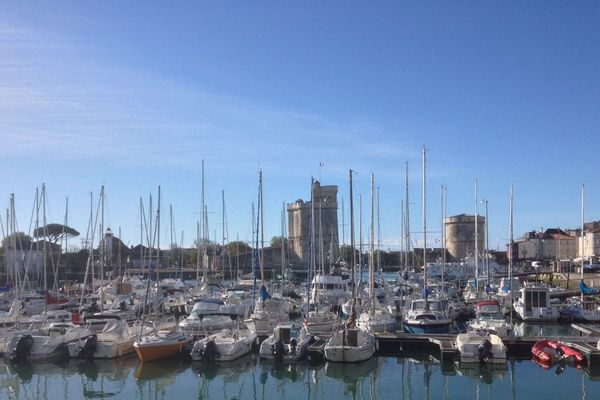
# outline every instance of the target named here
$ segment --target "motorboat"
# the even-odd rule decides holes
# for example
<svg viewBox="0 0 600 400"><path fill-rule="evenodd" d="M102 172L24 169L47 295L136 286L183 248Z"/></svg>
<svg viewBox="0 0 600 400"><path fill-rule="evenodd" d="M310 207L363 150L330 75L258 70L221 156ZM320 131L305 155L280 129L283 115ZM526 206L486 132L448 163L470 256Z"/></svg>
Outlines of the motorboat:
<svg viewBox="0 0 600 400"><path fill-rule="evenodd" d="M134 342L133 346L139 358L143 362L153 361L160 359L169 358L179 354L183 348L188 344L188 339L180 332L172 330L160 330L155 333L142 336L135 341Z"/></svg>
<svg viewBox="0 0 600 400"><path fill-rule="evenodd" d="M208 336L195 342L190 354L193 361L233 361L249 353L254 346L258 344L258 338L255 332L244 326L242 328L230 329L224 329L214 334Z"/></svg>
<svg viewBox="0 0 600 400"><path fill-rule="evenodd" d="M477 303L475 308L476 318L467 323L467 327L468 331L480 334L494 334L503 337L508 336L512 330L510 325L506 320L502 312L501 306L499 302L495 300L485 300Z"/></svg>
<svg viewBox="0 0 600 400"><path fill-rule="evenodd" d="M110 314L96 314L85 319L84 325L97 336L92 348L89 341L82 340L74 341L68 344L69 353L72 358L84 357L100 359L110 359L124 356L134 351L133 343L138 334L135 330L136 326L130 327L125 319L121 319L118 315ZM146 334L150 332L151 328L146 326Z"/></svg>
<svg viewBox="0 0 600 400"><path fill-rule="evenodd" d="M276 326L272 334L263 341L260 347L259 353L260 359L281 362L295 362L301 360L306 354L312 338L303 327L298 327L290 323L283 323Z"/></svg>
<svg viewBox="0 0 600 400"><path fill-rule="evenodd" d="M35 332L17 334L10 338L6 345L4 353L5 358L12 361L26 359L32 361L46 361L69 357L68 344L75 341L89 342L90 344L84 348L89 348L96 339L96 336L87 328L76 326L69 322L53 322Z"/></svg>
<svg viewBox="0 0 600 400"><path fill-rule="evenodd" d="M223 329L227 329L235 327L238 324L231 317L227 315L211 314L202 316L192 313L191 315L179 322L179 327L188 337L203 337L217 332Z"/></svg>
<svg viewBox="0 0 600 400"><path fill-rule="evenodd" d="M559 314L558 307L552 304L550 300L550 292L548 287L536 285L527 285L519 290L519 296L514 302L513 307L519 318L526 322L532 321L539 322L543 322L548 321L552 322L557 321Z"/></svg>
<svg viewBox="0 0 600 400"><path fill-rule="evenodd" d="M403 325L406 332L411 333L449 333L452 320L448 317L444 306L444 302L436 299L419 298L411 300L410 307L405 314Z"/></svg>
<svg viewBox="0 0 600 400"><path fill-rule="evenodd" d="M460 363L501 364L506 363L506 348L500 337L494 334L482 335L472 332L457 334L456 342L456 346L460 356Z"/></svg>

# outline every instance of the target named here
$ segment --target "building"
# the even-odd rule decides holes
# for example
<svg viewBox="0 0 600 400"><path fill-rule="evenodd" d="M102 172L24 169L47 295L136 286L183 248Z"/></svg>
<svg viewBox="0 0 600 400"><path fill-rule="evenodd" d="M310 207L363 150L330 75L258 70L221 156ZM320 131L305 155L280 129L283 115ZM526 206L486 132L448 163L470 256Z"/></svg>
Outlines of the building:
<svg viewBox="0 0 600 400"><path fill-rule="evenodd" d="M475 255L475 215L461 214L445 218L444 222L446 245L450 257L455 260L462 260L469 256ZM478 241L478 249L480 254L484 253L485 225L485 218L479 215L477 221Z"/></svg>
<svg viewBox="0 0 600 400"><path fill-rule="evenodd" d="M61 246L47 241L40 240L32 243L29 247L23 248L18 247L16 248L9 247L5 249L4 260L6 273L9 281L15 282L17 271L21 280L26 272L30 277L33 276L35 280L42 279L44 271L44 255L46 255L46 272L48 277L53 275L52 269L54 263L52 259L56 260L61 252Z"/></svg>
<svg viewBox="0 0 600 400"><path fill-rule="evenodd" d="M579 253L579 238L568 234L559 228L546 229L544 232L538 231L527 232L521 239L515 241L514 245L515 255L518 260L525 261L531 261L535 260L544 261L572 259L576 258Z"/></svg>
<svg viewBox="0 0 600 400"><path fill-rule="evenodd" d="M600 228L595 228L588 231L586 231L584 235L584 245L583 249L580 248L579 254L583 254L585 259L593 259L596 261L600 256ZM582 241L578 240L579 244ZM581 244L578 245L581 247Z"/></svg>
<svg viewBox="0 0 600 400"><path fill-rule="evenodd" d="M310 249L312 224L311 221L311 206L314 210L314 217L315 258L317 265L321 265L320 258L321 250L326 263L331 263L337 260L339 253L337 185L321 186L320 182L315 181L312 187L314 208L310 201L304 201L300 199L293 203L287 205L288 217L288 236L290 252L290 258L293 263L306 268L310 261L311 247Z"/></svg>

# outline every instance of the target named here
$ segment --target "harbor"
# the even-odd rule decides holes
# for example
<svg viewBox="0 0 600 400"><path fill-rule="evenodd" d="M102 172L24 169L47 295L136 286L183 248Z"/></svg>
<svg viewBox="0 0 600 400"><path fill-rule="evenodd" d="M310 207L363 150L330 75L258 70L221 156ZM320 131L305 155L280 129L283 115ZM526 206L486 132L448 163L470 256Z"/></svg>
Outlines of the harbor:
<svg viewBox="0 0 600 400"><path fill-rule="evenodd" d="M600 399L600 187L593 162L598 156L600 85L600 4L592 2L489 3L410 2L287 2L127 1L79 2L72 0L33 3L4 0L0 25L0 400L121 399L333 400L426 399Z"/></svg>

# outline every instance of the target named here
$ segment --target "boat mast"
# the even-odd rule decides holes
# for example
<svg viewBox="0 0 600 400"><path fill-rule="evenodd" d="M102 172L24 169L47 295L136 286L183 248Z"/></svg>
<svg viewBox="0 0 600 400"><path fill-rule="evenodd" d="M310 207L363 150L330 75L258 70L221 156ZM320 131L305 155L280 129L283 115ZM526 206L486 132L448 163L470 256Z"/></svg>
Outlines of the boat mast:
<svg viewBox="0 0 600 400"><path fill-rule="evenodd" d="M510 326L513 327L513 281L512 277L513 265L513 252L514 248L513 243L513 187L511 184L510 188L509 201L509 259L508 276L509 280L510 300Z"/></svg>
<svg viewBox="0 0 600 400"><path fill-rule="evenodd" d="M358 274L359 278L358 279L361 284L362 282L362 277L363 255L363 240L362 207L362 195L363 194L359 193L359 265Z"/></svg>
<svg viewBox="0 0 600 400"><path fill-rule="evenodd" d="M315 232L314 193L314 178L311 177L311 210L310 218L311 222L310 229L310 263L308 281L311 282L310 275L311 271L316 279L317 274L316 262L315 239ZM318 296L319 284L315 278L315 308L318 310L316 299ZM310 310L310 291L308 296L308 310Z"/></svg>
<svg viewBox="0 0 600 400"><path fill-rule="evenodd" d="M442 270L441 279L442 291L444 287L445 263L445 252L446 254L445 247L445 227L444 223L445 219L445 189L443 185L441 185L441 240L442 262Z"/></svg>
<svg viewBox="0 0 600 400"><path fill-rule="evenodd" d="M383 281L382 277L381 262L381 229L380 206L380 189L381 188L377 187L377 254L377 265L378 279L382 282Z"/></svg>
<svg viewBox="0 0 600 400"><path fill-rule="evenodd" d="M488 202L487 197L481 200L485 205L485 246L484 250L485 262L487 280L487 284L489 287L491 280L490 274L489 255L489 229L488 206Z"/></svg>
<svg viewBox="0 0 600 400"><path fill-rule="evenodd" d="M104 268L106 260L106 245L104 229L104 202L105 198L104 193L104 185L102 185L101 188L100 198L101 202L101 214L100 237L101 237L100 256L101 263L100 264L100 312L103 312L104 294L104 281L103 283L104 275Z"/></svg>
<svg viewBox="0 0 600 400"><path fill-rule="evenodd" d="M476 178L475 183L475 242L474 246L475 260L475 285L477 293L479 293L479 255L478 240L479 242L478 235L478 182Z"/></svg>
<svg viewBox="0 0 600 400"><path fill-rule="evenodd" d="M369 269L369 292L371 303L371 310L374 310L375 306L374 278L374 267L375 246L374 242L375 236L374 232L375 230L375 222L374 218L375 200L374 175L372 172L371 177L371 212L370 235L370 246Z"/></svg>
<svg viewBox="0 0 600 400"><path fill-rule="evenodd" d="M428 293L427 274L427 235L426 212L426 149L424 144L422 150L422 208L423 230L423 270L424 290L426 305L427 306Z"/></svg>
<svg viewBox="0 0 600 400"><path fill-rule="evenodd" d="M260 251L259 251L261 278L261 285L264 285L264 224L264 209L263 202L264 204L263 195L263 189L262 168L259 171L259 202L258 206L259 212L258 220L260 221Z"/></svg>
<svg viewBox="0 0 600 400"><path fill-rule="evenodd" d="M140 197L140 205L139 203L140 209L140 269L144 270L143 269L144 263L143 265L144 257L144 248L143 243L144 243L143 239L144 225L143 203L143 201L141 195Z"/></svg>
<svg viewBox="0 0 600 400"><path fill-rule="evenodd" d="M161 195L161 187L159 184L158 189L158 195L156 217L156 231L157 241L156 272L156 284L157 288L156 293L156 312L158 317L159 300L160 294L161 296L160 289L160 279L159 275L160 265L160 217Z"/></svg>
<svg viewBox="0 0 600 400"><path fill-rule="evenodd" d="M348 173L349 179L350 203L350 242L351 242L350 246L352 253L352 280L353 278L352 287L352 294L354 300L356 297L356 275L355 277L356 269L356 253L354 247L354 227L353 204L353 193L352 176L353 172L350 168Z"/></svg>
<svg viewBox="0 0 600 400"><path fill-rule="evenodd" d="M404 203L405 207L405 249L406 253L405 258L405 270L408 270L409 258L409 251L412 255L413 266L414 268L414 254L411 250L410 233L410 227L409 204L409 200L408 177L408 161L405 161L405 199Z"/></svg>
<svg viewBox="0 0 600 400"><path fill-rule="evenodd" d="M324 258L324 241L323 237L322 220L322 204L320 200L319 201L319 250L320 262L321 266L320 267L321 275L323 276L325 272L324 263L325 263Z"/></svg>
<svg viewBox="0 0 600 400"><path fill-rule="evenodd" d="M405 273L406 269L404 268L405 264L405 260L404 237L404 223L405 225L404 216L404 200L401 200L400 221L400 242L399 265L400 267Z"/></svg>
<svg viewBox="0 0 600 400"><path fill-rule="evenodd" d="M255 307L256 293L257 268L258 258L258 232L257 219L255 213L254 201L252 204L252 245L251 249L252 261L253 290L253 294L252 299L253 299L252 306L253 311Z"/></svg>
<svg viewBox="0 0 600 400"><path fill-rule="evenodd" d="M42 203L42 219L44 235L43 250L43 254L44 260L43 258L44 278L44 290L45 296L48 296L47 277L47 248L46 213L46 194L45 183L42 183L42 189L41 193ZM45 298L44 306L44 310L47 311L47 301Z"/></svg>
<svg viewBox="0 0 600 400"><path fill-rule="evenodd" d="M581 255L581 277L582 283L584 278L584 260L585 250L584 227L584 186L582 183L581 192L581 252L580 257ZM583 302L584 298L584 294L582 289L581 294L581 301Z"/></svg>
<svg viewBox="0 0 600 400"><path fill-rule="evenodd" d="M200 232L201 254L201 261L200 261L203 271L203 280L207 283L205 259L206 248L205 247L206 244L204 240L206 235L205 228L205 160L203 159L201 163L201 203Z"/></svg>
<svg viewBox="0 0 600 400"><path fill-rule="evenodd" d="M283 287L284 278L285 272L285 218L285 203L284 201L282 205L281 222L281 271L282 289Z"/></svg>

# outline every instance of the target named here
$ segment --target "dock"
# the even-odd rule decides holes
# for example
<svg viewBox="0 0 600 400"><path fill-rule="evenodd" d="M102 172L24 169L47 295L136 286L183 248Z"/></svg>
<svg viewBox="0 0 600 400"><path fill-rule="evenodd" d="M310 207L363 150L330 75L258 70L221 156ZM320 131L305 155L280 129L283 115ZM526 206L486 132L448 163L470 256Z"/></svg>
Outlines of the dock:
<svg viewBox="0 0 600 400"><path fill-rule="evenodd" d="M457 351L455 344L457 334L412 334L399 331L394 334L376 335L378 341L379 353L383 355L401 356L408 351L420 350L439 351L441 362L450 361L455 359ZM585 326L584 331L586 335L558 337L551 338L581 351L585 355L589 367L600 367L600 350L597 346L600 335L600 330ZM545 339L547 337L528 337L513 336L501 338L507 349L507 356L517 358L531 358L531 347L538 341Z"/></svg>

